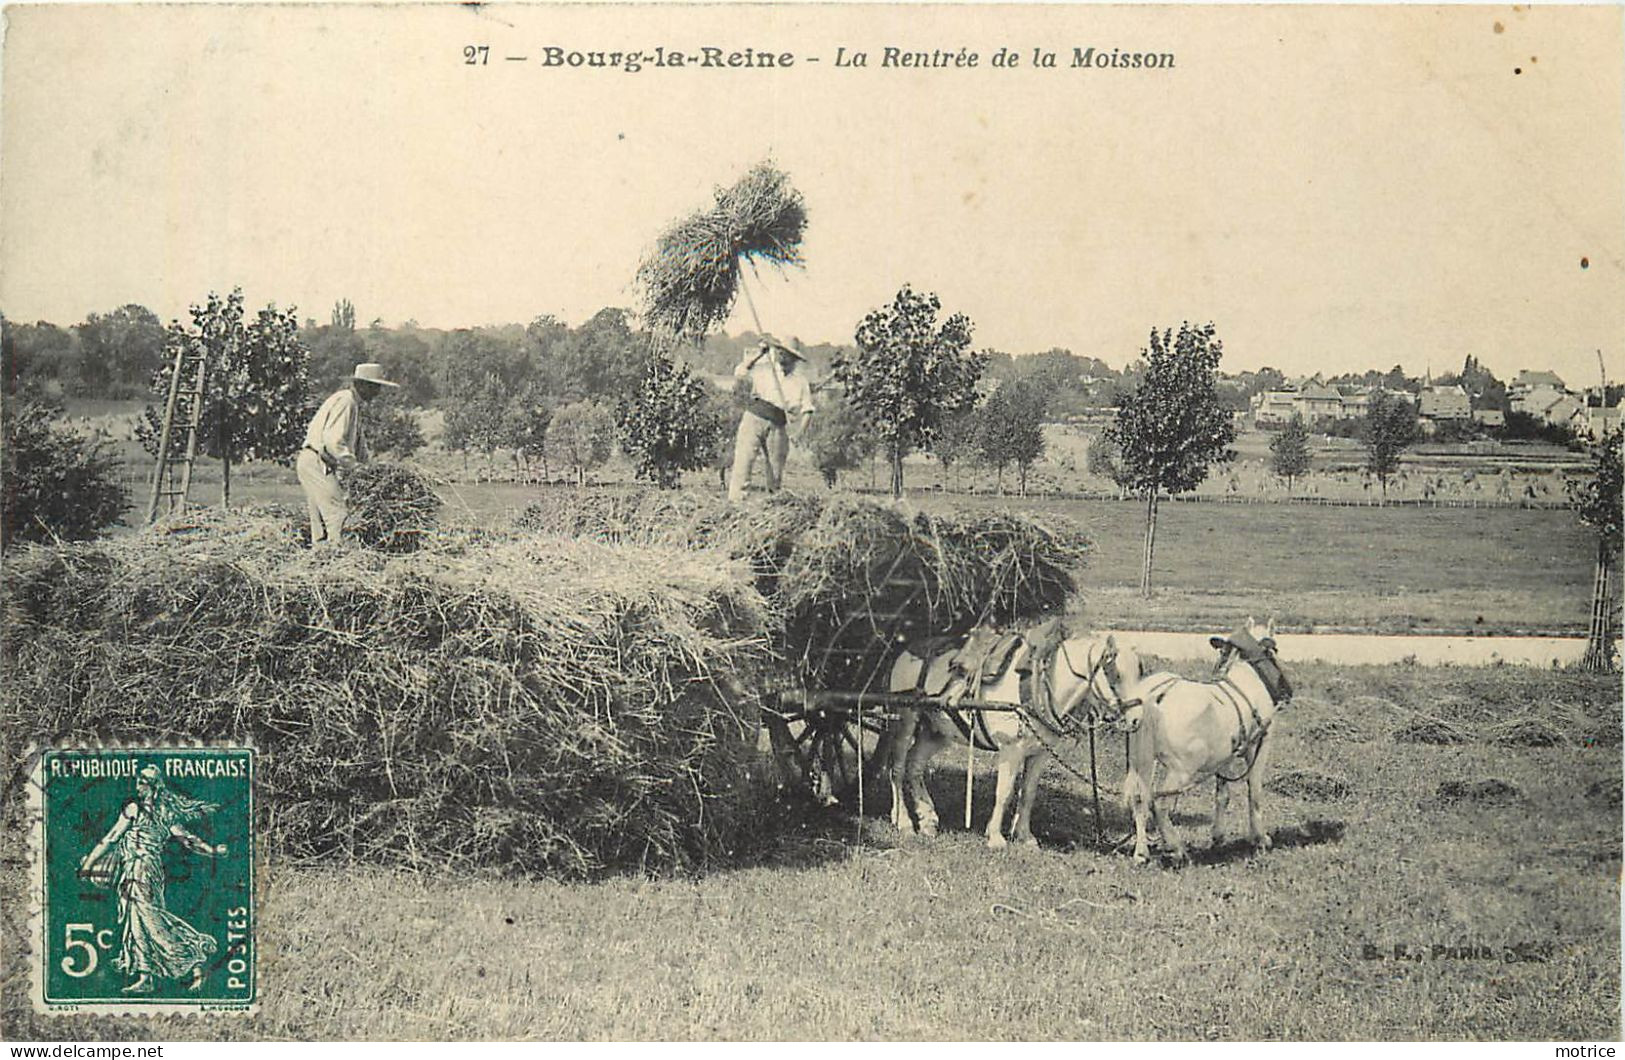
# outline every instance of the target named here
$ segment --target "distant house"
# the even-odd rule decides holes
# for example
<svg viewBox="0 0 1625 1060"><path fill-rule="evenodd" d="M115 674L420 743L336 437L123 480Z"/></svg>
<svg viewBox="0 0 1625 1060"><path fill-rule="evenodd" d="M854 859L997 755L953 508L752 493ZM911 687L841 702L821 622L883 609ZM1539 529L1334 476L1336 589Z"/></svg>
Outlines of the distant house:
<svg viewBox="0 0 1625 1060"><path fill-rule="evenodd" d="M1569 421L1570 426L1576 436L1599 439L1606 433L1618 430L1622 427L1621 408L1617 406L1612 408L1584 407L1575 411Z"/></svg>
<svg viewBox="0 0 1625 1060"><path fill-rule="evenodd" d="M1561 392L1567 391L1566 385L1562 379L1553 372L1523 369L1519 372L1517 376L1509 386L1509 390L1516 391L1527 391L1545 387Z"/></svg>
<svg viewBox="0 0 1625 1060"><path fill-rule="evenodd" d="M1474 421L1485 427L1497 428L1504 427L1506 423L1504 411L1499 409L1478 409L1473 411L1472 416Z"/></svg>
<svg viewBox="0 0 1625 1060"><path fill-rule="evenodd" d="M1307 425L1324 424L1337 419L1363 417L1369 407L1369 395L1364 392L1347 395L1326 384L1311 380L1295 386L1261 392L1253 400L1253 418L1256 426L1280 426L1290 422L1294 416L1301 417Z"/></svg>
<svg viewBox="0 0 1625 1060"><path fill-rule="evenodd" d="M1297 406L1306 423L1313 423L1333 420L1343 416L1343 398L1340 392L1329 386L1322 384L1311 384L1302 388L1298 393Z"/></svg>
<svg viewBox="0 0 1625 1060"><path fill-rule="evenodd" d="M1296 404L1298 393L1294 390L1267 390L1262 392L1255 398L1254 413L1254 421L1256 426L1279 426L1287 424L1298 411Z"/></svg>
<svg viewBox="0 0 1625 1060"><path fill-rule="evenodd" d="M1572 395L1565 394L1540 414L1542 419L1547 423L1554 426L1572 425L1573 418L1577 412L1583 411L1584 407L1581 401Z"/></svg>
<svg viewBox="0 0 1625 1060"><path fill-rule="evenodd" d="M1510 398L1510 404L1513 411L1544 419L1547 411L1563 398L1567 396L1565 391L1549 385L1542 385L1532 389L1513 393Z"/></svg>
<svg viewBox="0 0 1625 1060"><path fill-rule="evenodd" d="M1464 390L1458 385L1450 386L1429 386L1421 391L1419 413L1423 418L1435 420L1467 420L1473 418L1470 399Z"/></svg>

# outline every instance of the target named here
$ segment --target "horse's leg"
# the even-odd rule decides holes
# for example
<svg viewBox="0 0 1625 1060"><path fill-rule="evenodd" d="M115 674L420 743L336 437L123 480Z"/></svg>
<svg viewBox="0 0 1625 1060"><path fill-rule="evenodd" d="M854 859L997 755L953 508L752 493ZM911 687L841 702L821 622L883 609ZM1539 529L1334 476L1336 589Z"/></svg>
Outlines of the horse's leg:
<svg viewBox="0 0 1625 1060"><path fill-rule="evenodd" d="M1184 863L1189 859L1183 842L1171 820L1171 812L1164 807L1165 800L1158 800L1153 791L1151 801L1151 813L1165 845L1170 848L1176 863ZM1171 770L1164 780L1165 790L1182 791L1189 787L1192 781L1190 776L1183 774L1175 775Z"/></svg>
<svg viewBox="0 0 1625 1060"><path fill-rule="evenodd" d="M1124 782L1124 801L1133 813L1135 828L1135 844L1133 858L1136 863L1144 864L1149 858L1149 849L1146 822L1152 799L1155 762L1146 751L1147 737L1138 730L1129 739L1129 765Z"/></svg>
<svg viewBox="0 0 1625 1060"><path fill-rule="evenodd" d="M1262 787L1267 764L1266 757L1269 752L1269 742L1266 738L1259 746L1255 760L1247 778L1249 840L1257 851L1269 850L1271 844L1271 839L1265 826L1262 802Z"/></svg>
<svg viewBox="0 0 1625 1060"><path fill-rule="evenodd" d="M890 819L893 826L902 831L912 831L912 825L904 789L909 758L915 739L919 717L918 710L903 708L898 711L897 719L889 731L890 744L885 764L891 799Z"/></svg>
<svg viewBox="0 0 1625 1060"><path fill-rule="evenodd" d="M1211 827L1211 844L1216 848L1221 845L1223 836L1222 818L1228 804L1229 794L1229 785L1223 778L1215 777L1215 785L1214 806Z"/></svg>
<svg viewBox="0 0 1625 1060"><path fill-rule="evenodd" d="M1002 849L1008 844L1002 832L1003 821L1022 761L1014 746L1008 746L999 750L997 762L997 779L994 806L985 830L987 844L990 849Z"/></svg>
<svg viewBox="0 0 1625 1060"><path fill-rule="evenodd" d="M923 724L917 727L914 745L907 759L906 776L907 790L914 803L920 834L927 837L935 837L940 822L923 775L932 760L948 743L936 727L936 716L922 718Z"/></svg>
<svg viewBox="0 0 1625 1060"><path fill-rule="evenodd" d="M1031 814L1042 775L1052 759L1048 750L1040 750L1025 759L1026 764L1022 776L1022 785L1011 835L1016 842L1036 846L1037 842L1031 832Z"/></svg>

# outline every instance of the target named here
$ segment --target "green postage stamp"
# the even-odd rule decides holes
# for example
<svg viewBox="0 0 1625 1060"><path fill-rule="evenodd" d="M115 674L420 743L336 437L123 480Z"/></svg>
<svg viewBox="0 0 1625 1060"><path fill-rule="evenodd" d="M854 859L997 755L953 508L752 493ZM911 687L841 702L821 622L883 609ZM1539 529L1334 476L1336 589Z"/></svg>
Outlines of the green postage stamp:
<svg viewBox="0 0 1625 1060"><path fill-rule="evenodd" d="M246 747L91 747L41 750L36 754L33 789L34 921L33 992L41 1012L252 1012L258 997L253 792L254 754Z"/></svg>

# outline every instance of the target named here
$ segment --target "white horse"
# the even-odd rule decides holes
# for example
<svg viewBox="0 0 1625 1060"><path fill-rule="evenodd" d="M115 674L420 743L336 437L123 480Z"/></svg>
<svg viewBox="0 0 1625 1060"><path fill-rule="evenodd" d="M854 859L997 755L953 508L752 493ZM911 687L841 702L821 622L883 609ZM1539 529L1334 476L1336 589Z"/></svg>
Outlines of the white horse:
<svg viewBox="0 0 1625 1060"><path fill-rule="evenodd" d="M1211 837L1216 847L1222 839L1222 816L1228 801L1228 785L1245 780L1248 794L1248 838L1257 850L1269 849L1270 838L1264 826L1261 793L1269 747L1267 737L1276 713L1292 697L1292 688L1276 659L1273 619L1265 626L1248 619L1246 624L1227 637L1209 638L1221 654L1213 681L1193 681L1164 671L1145 677L1133 692L1140 701L1125 712L1122 720L1129 729L1129 769L1124 783L1123 800L1133 811L1135 823L1134 861L1144 863L1148 857L1146 822L1148 810L1177 861L1186 861L1185 847L1157 799L1185 791L1209 775L1216 779ZM1159 764L1164 771L1160 784L1154 775Z"/></svg>
<svg viewBox="0 0 1625 1060"><path fill-rule="evenodd" d="M1047 701L1019 712L968 709L952 712L901 708L891 729L888 768L892 801L891 821L906 832L911 825L905 790L914 805L921 835L935 836L939 818L922 775L933 758L952 742L972 744L997 753L998 775L994 807L985 831L988 847L999 850L1008 844L1001 828L1018 775L1023 781L1010 836L1019 843L1037 844L1031 833L1031 809L1042 773L1052 759L1051 746L1074 746L1087 725L1099 716L1123 711L1122 690L1141 677L1141 661L1134 649L1109 635L1061 639L1047 663L1038 659L1040 672L1029 678L1032 687L1041 687L1040 676L1048 679ZM949 707L966 697L1022 705L1022 670L1033 670L1031 656L1041 641L1025 639L1000 676L984 684L980 675L955 674L941 698ZM905 693L922 687L922 670L944 661L940 655L929 660L905 651L892 666L890 690Z"/></svg>

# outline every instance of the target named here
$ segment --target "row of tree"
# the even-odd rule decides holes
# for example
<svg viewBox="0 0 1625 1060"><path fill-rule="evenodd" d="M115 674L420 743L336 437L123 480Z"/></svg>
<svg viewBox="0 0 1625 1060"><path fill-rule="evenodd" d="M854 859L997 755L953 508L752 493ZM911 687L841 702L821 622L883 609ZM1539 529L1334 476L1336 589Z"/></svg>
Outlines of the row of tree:
<svg viewBox="0 0 1625 1060"><path fill-rule="evenodd" d="M404 384L403 401L424 408L454 397L496 361L506 382L534 381L557 402L614 399L617 387L636 383L645 369L648 347L621 309L606 308L575 328L547 314L523 324L449 330L420 327L414 322L388 327L379 319L361 327L355 305L345 298L334 305L325 324L309 317L297 322L298 336L310 352L309 377L316 388L338 386L358 361L385 362ZM162 366L167 328L155 313L131 303L66 327L47 322L12 324L16 371L28 374L60 397L127 399L145 395L152 375ZM1099 358L1056 348L1018 356L987 350L982 375L990 383L1028 381L1046 394L1049 415L1057 420L1114 407L1140 384L1148 366L1142 357L1119 371ZM699 374L724 375L760 337L748 332L737 336L716 333L681 356ZM1286 385L1286 375L1273 367L1218 376L1215 393L1222 406L1244 412L1256 393ZM1459 374L1439 377L1439 384L1460 383L1474 398L1475 407L1505 408L1505 386L1470 356ZM1327 382L1416 393L1424 381L1394 369L1338 376ZM854 347L823 343L802 348L814 375L826 376L836 359L853 357Z"/></svg>

